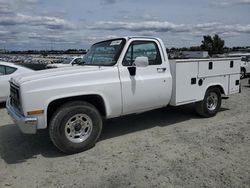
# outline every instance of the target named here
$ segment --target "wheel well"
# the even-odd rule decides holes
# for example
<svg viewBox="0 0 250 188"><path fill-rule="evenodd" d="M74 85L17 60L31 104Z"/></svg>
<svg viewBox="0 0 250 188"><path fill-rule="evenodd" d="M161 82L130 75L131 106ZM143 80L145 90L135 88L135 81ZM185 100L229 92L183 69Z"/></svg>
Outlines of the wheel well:
<svg viewBox="0 0 250 188"><path fill-rule="evenodd" d="M89 103L95 106L102 116L106 117L106 112L105 105L104 101L102 97L98 95L83 95L85 96L81 96L69 97L55 100L50 103L47 110L47 122L49 123L50 120L53 114L59 107L68 102L73 101L84 101Z"/></svg>
<svg viewBox="0 0 250 188"><path fill-rule="evenodd" d="M219 85L213 85L215 86L210 86L207 90L211 88L218 88L219 89L221 94L225 94L223 87Z"/></svg>

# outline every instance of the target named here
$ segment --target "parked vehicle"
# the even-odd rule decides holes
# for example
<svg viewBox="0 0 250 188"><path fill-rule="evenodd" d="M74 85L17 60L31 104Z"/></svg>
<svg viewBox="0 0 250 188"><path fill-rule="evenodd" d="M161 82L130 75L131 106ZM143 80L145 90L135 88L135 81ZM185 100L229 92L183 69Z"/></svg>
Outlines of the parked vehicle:
<svg viewBox="0 0 250 188"><path fill-rule="evenodd" d="M79 56L81 57L77 56L79 57L69 57L65 58L59 63L54 63L46 65L46 67L47 69L52 68L57 68L70 67L74 65L78 65L81 64L83 57Z"/></svg>
<svg viewBox="0 0 250 188"><path fill-rule="evenodd" d="M246 75L250 74L250 56L244 56L243 58L242 56L241 63L241 79L245 78L246 76Z"/></svg>
<svg viewBox="0 0 250 188"><path fill-rule="evenodd" d="M56 147L66 153L73 153L82 151L94 146L102 130L102 120L150 110L167 106L168 105L177 106L191 103L195 103L197 112L204 117L211 117L216 115L220 108L223 95L227 96L231 94L235 94L239 92L240 84L240 59L232 58L217 59L183 60L177 60L169 62L165 47L162 41L158 38L126 37L99 42L93 45L84 58L84 63L82 66L62 68L57 70L53 69L40 71L36 74L30 73L24 76L16 76L11 81L11 94L7 104L7 108L8 112L22 131L29 134L34 134L40 129L48 129L51 139Z"/></svg>
<svg viewBox="0 0 250 188"><path fill-rule="evenodd" d="M32 72L32 70L21 66L15 65L16 64L0 61L0 103L3 102L5 102L10 93L10 86L9 81L12 75L13 76L21 73Z"/></svg>

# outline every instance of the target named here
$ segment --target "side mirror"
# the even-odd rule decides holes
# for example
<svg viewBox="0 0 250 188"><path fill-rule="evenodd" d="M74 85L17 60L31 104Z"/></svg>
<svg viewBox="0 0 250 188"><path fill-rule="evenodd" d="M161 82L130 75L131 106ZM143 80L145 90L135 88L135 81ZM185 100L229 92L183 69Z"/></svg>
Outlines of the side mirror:
<svg viewBox="0 0 250 188"><path fill-rule="evenodd" d="M146 67L150 64L149 63L148 57L140 56L142 57L136 57L135 62L134 60L134 65L137 67Z"/></svg>
<svg viewBox="0 0 250 188"><path fill-rule="evenodd" d="M134 62L134 66L128 67L128 68L130 75L131 76L135 76L136 74L136 67L147 67L149 64L148 57L140 56L142 57L136 57L135 61Z"/></svg>

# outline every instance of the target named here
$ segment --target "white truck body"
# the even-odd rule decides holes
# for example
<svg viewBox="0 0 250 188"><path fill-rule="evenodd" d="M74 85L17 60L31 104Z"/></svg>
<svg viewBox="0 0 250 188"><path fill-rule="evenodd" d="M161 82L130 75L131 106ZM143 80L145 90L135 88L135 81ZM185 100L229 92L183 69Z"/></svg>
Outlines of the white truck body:
<svg viewBox="0 0 250 188"><path fill-rule="evenodd" d="M11 79L12 94L7 103L7 109L9 113L19 127L24 133L33 134L39 129L44 129L48 127L56 111L65 103L72 101L84 101L89 103L94 106L104 118L112 118L134 113L138 113L170 105L176 106L195 102L204 101L206 97L206 93L210 87L215 87L220 93L226 96L231 94L238 93L240 88L240 60L235 58L225 59L180 60L173 61L169 62L165 47L162 41L158 38L138 37L123 37L125 38L115 39L94 44L91 49L85 56L86 62L94 60L101 64L94 64L85 63L85 65L56 69L43 70L35 73L22 74ZM112 64L106 64L110 56L117 47L119 47L112 60ZM54 144L63 151L69 151L58 146L59 144ZM218 103L220 96L215 97L215 102ZM98 49L90 58L91 51ZM102 54L107 48L111 51ZM100 47L105 44L105 48ZM101 53L93 57L97 53Z"/></svg>

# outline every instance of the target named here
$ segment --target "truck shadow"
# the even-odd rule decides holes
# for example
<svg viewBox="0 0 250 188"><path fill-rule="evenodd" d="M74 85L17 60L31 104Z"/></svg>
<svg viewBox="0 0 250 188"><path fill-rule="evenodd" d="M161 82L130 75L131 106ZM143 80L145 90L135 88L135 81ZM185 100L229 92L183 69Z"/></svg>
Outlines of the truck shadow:
<svg viewBox="0 0 250 188"><path fill-rule="evenodd" d="M104 122L102 133L99 140L100 141L120 136L139 131L148 129L159 126L161 127L168 126L191 119L198 119L202 118L195 113L193 105L185 105L187 106L175 107L171 107L159 109L135 115L131 115L119 118L108 120ZM13 164L25 162L29 159L36 158L39 154L47 158L62 157L66 155L62 153L51 143L47 130L40 131L35 135L28 135L22 134L18 128L12 124L8 125L0 126L0 155L3 160L8 164ZM221 112L229 109L221 108Z"/></svg>
<svg viewBox="0 0 250 188"><path fill-rule="evenodd" d="M64 155L61 153L54 147L52 142L51 142L47 131L40 131L35 135L26 135L22 133L21 132L15 125L11 124L8 125L0 126L0 155L1 157L6 163L11 164L26 162L28 159L37 158L37 155L41 154L42 156L49 157L59 157Z"/></svg>
<svg viewBox="0 0 250 188"><path fill-rule="evenodd" d="M202 117L198 115L197 114L194 109L194 105L192 104L188 104L190 105L186 105L177 107L171 107L163 108L139 114L133 115L123 116L125 117L111 119L104 122L102 133L99 140L103 140L111 138L120 136L131 133L147 129L150 129L154 127L158 127L173 126L178 123L192 119L201 119ZM222 108L221 107L220 112L225 111L230 109Z"/></svg>

